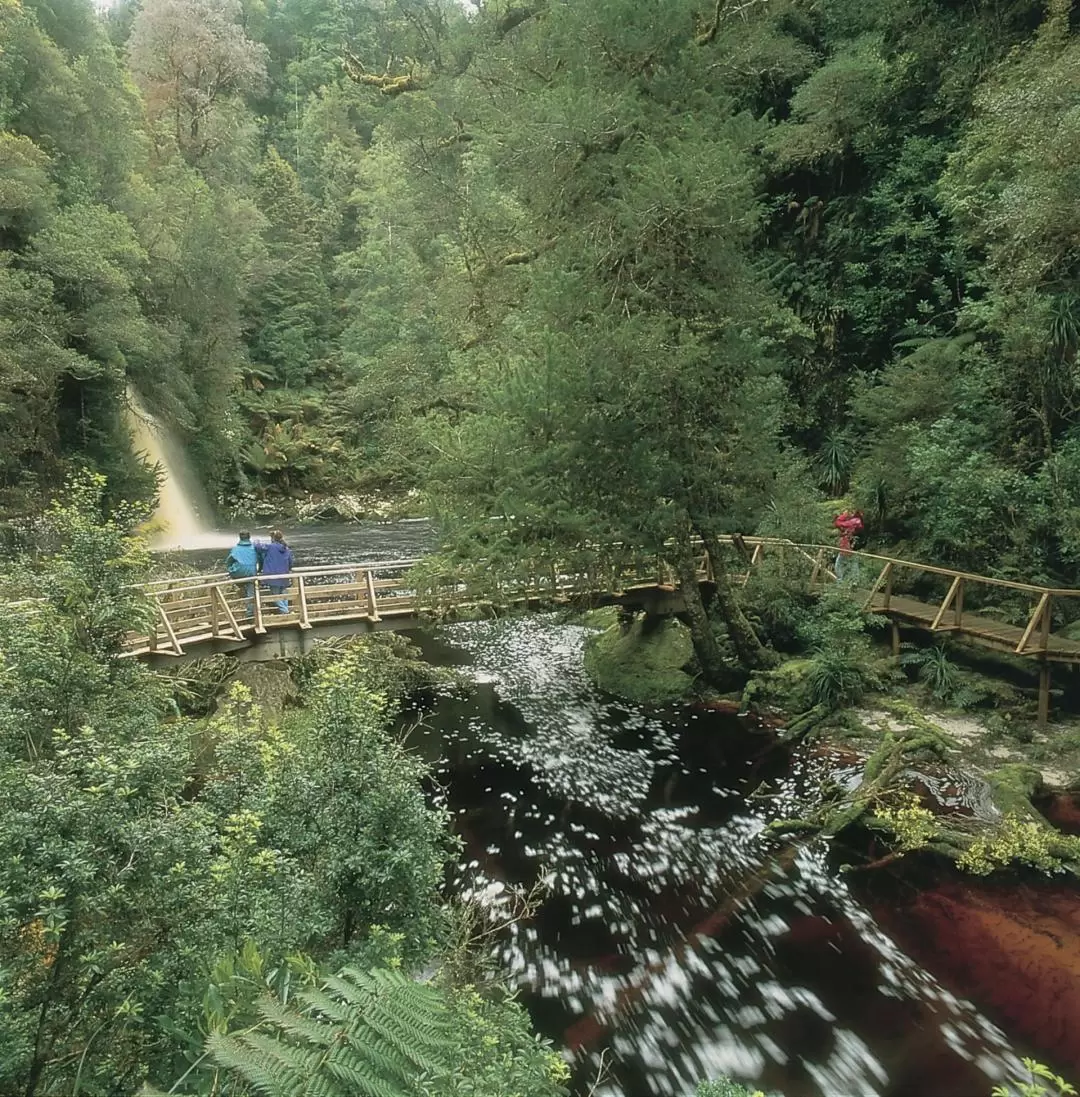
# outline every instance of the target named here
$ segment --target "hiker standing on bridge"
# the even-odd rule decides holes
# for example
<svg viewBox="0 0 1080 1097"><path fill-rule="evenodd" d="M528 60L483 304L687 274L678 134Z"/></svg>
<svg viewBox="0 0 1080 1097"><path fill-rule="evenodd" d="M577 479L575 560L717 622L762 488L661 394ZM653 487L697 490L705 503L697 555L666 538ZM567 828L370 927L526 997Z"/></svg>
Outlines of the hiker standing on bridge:
<svg viewBox="0 0 1080 1097"><path fill-rule="evenodd" d="M255 577L261 562L261 551L263 547L252 542L250 532L244 530L239 532L237 544L230 550L225 562L226 570L230 577L236 579ZM243 593L248 605L248 613L253 613L254 583L246 583L243 588Z"/></svg>
<svg viewBox="0 0 1080 1097"><path fill-rule="evenodd" d="M293 566L293 553L285 541L283 533L279 528L271 532L271 542L266 546L262 559L262 576L287 577ZM263 586L276 596L276 606L280 614L289 614L289 599L283 596L292 581L286 578L263 578Z"/></svg>
<svg viewBox="0 0 1080 1097"><path fill-rule="evenodd" d="M835 572L837 580L842 580L849 569L850 560L848 559L853 546L854 538L863 531L864 525L861 511L845 511L835 518L833 524L840 532L840 549L835 562Z"/></svg>

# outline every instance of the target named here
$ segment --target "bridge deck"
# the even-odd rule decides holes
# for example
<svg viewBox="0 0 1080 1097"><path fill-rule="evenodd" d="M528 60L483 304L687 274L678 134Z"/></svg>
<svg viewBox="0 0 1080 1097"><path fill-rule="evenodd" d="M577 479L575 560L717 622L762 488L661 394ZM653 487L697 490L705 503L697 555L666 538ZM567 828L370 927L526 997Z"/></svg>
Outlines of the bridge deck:
<svg viewBox="0 0 1080 1097"><path fill-rule="evenodd" d="M413 571L417 560L299 569L287 578L287 590L279 597L263 581L235 580L218 575L156 581L145 586L156 618L147 632L128 636L125 655L148 657L189 657L262 645L272 639L278 655L306 650L309 636L416 627L426 618L481 604L487 597L447 578L436 592L420 589ZM1054 630L1074 615L1064 604L1080 596L1080 590L1054 588L996 578L854 550L844 557L864 576L878 575L868 588L856 578L851 590L867 609L889 616L892 621L938 633L958 635L986 647L1038 660L1040 667L1040 716L1044 719L1049 696L1049 663L1080 663L1080 641ZM553 604L580 597L602 604L618 603L661 612L679 612L682 602L671 570L657 556L636 556L617 544L600 551L583 571L546 564L541 578L528 578L501 588L501 602L532 605ZM779 538L730 536L718 539L743 556L747 578L767 560L783 575L816 585L837 581L832 569L837 550L829 546L796 544ZM964 611L965 589L974 592L982 608L998 602L1015 610L1017 600L1033 605L1025 627L998 619L985 607L974 613ZM712 561L699 545L697 578L704 583L713 580ZM939 603L913 593L936 589ZM279 614L275 603L282 596L288 612Z"/></svg>
<svg viewBox="0 0 1080 1097"><path fill-rule="evenodd" d="M891 595L887 607L883 595L874 595L867 607L875 612L883 614L917 627L940 633L956 633L991 648L1015 654L1025 635L1025 629L987 616L963 612L959 626L946 618L935 629L934 622L940 611L940 604L928 604L909 597ZM1049 634L1045 651L1038 649L1021 652L1030 656L1039 656L1057 662L1080 662L1080 642L1059 635Z"/></svg>

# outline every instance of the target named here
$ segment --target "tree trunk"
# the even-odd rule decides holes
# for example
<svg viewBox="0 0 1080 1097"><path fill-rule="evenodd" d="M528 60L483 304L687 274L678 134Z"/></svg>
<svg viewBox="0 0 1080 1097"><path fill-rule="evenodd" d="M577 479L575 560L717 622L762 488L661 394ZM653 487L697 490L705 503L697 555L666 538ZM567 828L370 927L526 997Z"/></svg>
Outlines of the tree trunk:
<svg viewBox="0 0 1080 1097"><path fill-rule="evenodd" d="M717 610L724 622L740 662L745 668L753 670L769 667L775 663L774 655L763 646L738 603L723 559L722 548L714 535L696 526L696 531L702 539L711 564L715 585L715 602Z"/></svg>
<svg viewBox="0 0 1080 1097"><path fill-rule="evenodd" d="M675 549L673 563L678 578L685 607L686 618L696 656L706 682L716 684L722 680L724 669L723 658L702 600L695 561L688 541L680 540Z"/></svg>

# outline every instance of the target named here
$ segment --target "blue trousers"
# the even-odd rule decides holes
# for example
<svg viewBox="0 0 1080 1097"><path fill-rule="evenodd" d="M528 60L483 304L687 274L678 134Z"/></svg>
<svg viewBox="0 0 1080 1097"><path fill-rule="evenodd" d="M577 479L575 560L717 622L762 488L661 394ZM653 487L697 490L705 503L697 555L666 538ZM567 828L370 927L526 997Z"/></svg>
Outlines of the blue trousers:
<svg viewBox="0 0 1080 1097"><path fill-rule="evenodd" d="M288 614L289 610L289 600L283 596L289 585L289 581L284 579L268 579L263 581L263 585L272 595L276 595L276 605L277 609L280 614Z"/></svg>

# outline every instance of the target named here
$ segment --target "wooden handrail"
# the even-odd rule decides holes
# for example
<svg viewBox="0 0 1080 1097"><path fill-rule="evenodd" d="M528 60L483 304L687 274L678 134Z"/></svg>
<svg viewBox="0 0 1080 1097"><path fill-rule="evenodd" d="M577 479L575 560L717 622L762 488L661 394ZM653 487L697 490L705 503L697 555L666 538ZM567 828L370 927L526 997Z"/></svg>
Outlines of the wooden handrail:
<svg viewBox="0 0 1080 1097"><path fill-rule="evenodd" d="M1040 595L1046 593L1056 597L1080 597L1080 588L1056 588L987 576L863 550L851 549L844 552L846 557L876 562L881 569L886 564L953 579L959 578L967 581ZM759 548L771 546L797 550L812 563L818 552L835 555L841 550L836 546L817 543L802 543L779 537L725 534L717 536L718 543L735 546L737 538L750 547L760 561ZM292 573L311 576L410 568L418 564L422 558L408 558L400 560L362 562L296 567ZM198 586L217 581L227 581L228 577L220 572L204 575L152 580L138 585L149 593L155 593L151 588ZM606 548L616 550L626 547L620 542L612 542ZM700 540L694 537L691 542L697 547L701 546Z"/></svg>
<svg viewBox="0 0 1080 1097"><path fill-rule="evenodd" d="M307 628L366 619L370 626L388 627L385 619L412 617L476 599L467 575L437 576L431 604L410 574L421 558L305 566L294 569L281 596L272 598L264 585L272 576L231 577L223 573L154 580L138 586L152 602L156 619L149 635L129 637L126 653L186 654L184 646L212 641L236 641L280 627ZM1000 579L862 550L844 550L844 559L869 564L873 569L858 586L863 607L934 630L946 629L998 645L1011 636L1006 649L1031 657L1069 661L1074 652L1080 662L1080 644L1051 635L1050 607L1055 598L1077 598L1080 591ZM573 564L540 554L532 566L523 561L516 576L499 585L498 597L520 602L541 597L562 598L594 593L622 598L648 588L667 593L676 588L663 550L633 553L627 544L585 545ZM771 559L794 555L810 575L810 583L836 581L831 564L840 551L836 546L792 541L780 537L723 535L717 541L742 551L746 579ZM1037 602L1026 628L992 620L964 606L965 588L974 584L1021 593ZM892 593L900 569L950 580L943 601L939 592L927 603ZM700 581L711 582L710 559L701 540L691 542ZM9 604L8 609L34 612L46 599ZM529 567L546 577L539 585Z"/></svg>

